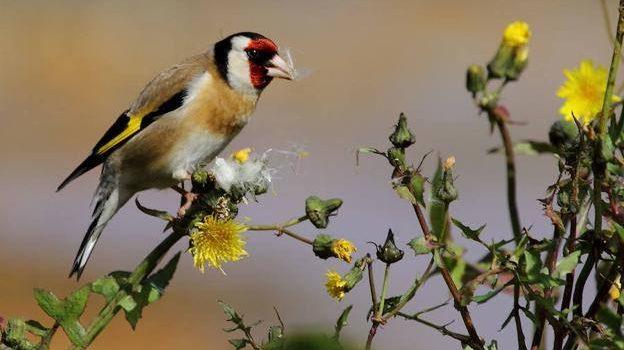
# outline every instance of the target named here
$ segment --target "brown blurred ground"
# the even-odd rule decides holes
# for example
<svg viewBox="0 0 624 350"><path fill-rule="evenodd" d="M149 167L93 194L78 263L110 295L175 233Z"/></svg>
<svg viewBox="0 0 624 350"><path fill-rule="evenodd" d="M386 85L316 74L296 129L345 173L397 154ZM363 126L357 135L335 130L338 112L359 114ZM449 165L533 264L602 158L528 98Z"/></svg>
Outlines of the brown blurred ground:
<svg viewBox="0 0 624 350"><path fill-rule="evenodd" d="M484 154L498 140L489 136L485 120L478 117L462 85L466 65L487 61L495 49L502 29L511 20L522 19L531 23L534 35L530 66L520 82L509 87L504 101L516 119L531 123L513 128L514 138L545 138L548 125L555 119L559 102L553 93L562 80L561 70L589 57L606 64L609 48L597 1L576 0L486 1L277 1L271 2L209 1L0 1L0 276L0 315L43 319L30 295L33 286L45 287L62 295L77 285L64 277L89 219L89 200L97 180L95 171L58 194L53 193L57 183L68 173L153 74L230 33L245 30L261 32L292 49L297 64L313 71L309 77L296 83L276 82L266 90L254 119L231 147L251 146L258 150L304 146L310 153L297 174L287 170L280 172L275 195L244 208L242 214L258 222L271 222L299 215L306 195L338 196L346 200L340 216L334 220L330 231L353 239L363 251L368 240L380 240L390 224L403 244L418 232L410 212L387 186L387 168L381 161L367 160L356 170L352 152L361 145L384 145L391 125L400 111L406 111L419 139L412 156L417 157L432 149L444 156L454 154L458 161L460 200L453 208L454 215L474 225L488 222L487 237L507 236L502 159ZM253 319L273 320L272 306L277 304L289 328L333 324L341 308L350 303L368 305L366 288L358 288L340 306L323 294L323 272L330 267L345 269L334 261L323 262L292 240L269 237L269 233L253 233L249 243L250 259L227 267L228 277L212 271L200 275L185 255L167 296L147 310L135 333L120 317L94 344L93 349L156 349L226 349L223 318L214 301L224 298ZM116 269L129 269L162 238L159 223L126 206L108 228L86 272L86 280ZM525 225L532 225L539 235L547 230L536 200L553 178L553 166L548 158L520 158L520 203ZM397 320L380 332L376 343L386 350L457 347L455 343L423 327ZM475 322L486 338L498 338L503 348L514 348L511 329L498 332L511 301L501 296L477 310ZM415 298L414 310L443 301L444 294L438 282ZM176 201L170 192L141 194L142 201L150 206L172 208ZM347 334L360 341L365 338L364 306L355 310ZM391 294L400 292L413 277L413 264L396 270ZM432 315L433 320L449 321L451 311ZM53 348L65 348L63 338Z"/></svg>

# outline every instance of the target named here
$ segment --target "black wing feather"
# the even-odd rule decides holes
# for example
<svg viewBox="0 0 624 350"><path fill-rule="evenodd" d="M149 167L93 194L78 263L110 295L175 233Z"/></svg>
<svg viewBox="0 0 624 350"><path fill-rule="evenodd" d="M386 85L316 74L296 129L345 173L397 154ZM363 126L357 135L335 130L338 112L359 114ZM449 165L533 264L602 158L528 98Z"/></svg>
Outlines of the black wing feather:
<svg viewBox="0 0 624 350"><path fill-rule="evenodd" d="M123 140L105 152L101 153L96 153L99 149L113 139L127 128L130 118L127 110L119 116L115 122L106 132L94 147L91 154L79 165L72 172L57 188L57 192L61 190L69 183L83 174L103 163L113 152L125 144L129 140L163 115L177 109L182 106L187 92L185 88L183 90L173 95L155 110L145 115L141 120L140 129L136 132Z"/></svg>

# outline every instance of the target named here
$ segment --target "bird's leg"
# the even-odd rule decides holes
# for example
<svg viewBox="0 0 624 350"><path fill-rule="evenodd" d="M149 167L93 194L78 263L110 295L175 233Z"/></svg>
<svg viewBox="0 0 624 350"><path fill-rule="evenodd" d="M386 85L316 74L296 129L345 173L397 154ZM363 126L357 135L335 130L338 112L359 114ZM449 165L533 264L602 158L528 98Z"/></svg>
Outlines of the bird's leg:
<svg viewBox="0 0 624 350"><path fill-rule="evenodd" d="M177 192L183 197L181 205L178 211L178 217L180 218L184 216L193 203L198 197L198 194L185 190L183 187L176 185L170 187Z"/></svg>

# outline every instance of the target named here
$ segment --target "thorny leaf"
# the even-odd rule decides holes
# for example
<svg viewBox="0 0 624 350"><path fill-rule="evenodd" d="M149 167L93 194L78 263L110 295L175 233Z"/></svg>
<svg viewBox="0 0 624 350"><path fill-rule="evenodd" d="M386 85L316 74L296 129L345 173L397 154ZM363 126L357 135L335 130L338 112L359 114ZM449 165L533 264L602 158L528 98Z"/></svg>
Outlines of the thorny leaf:
<svg viewBox="0 0 624 350"><path fill-rule="evenodd" d="M479 240L479 236L483 230L486 226L485 224L481 226L476 229L472 229L464 224L458 220L454 218L450 219L452 220L453 224L461 230L465 237L466 237L473 240Z"/></svg>
<svg viewBox="0 0 624 350"><path fill-rule="evenodd" d="M533 156L534 155L547 154L551 154L556 153L556 148L549 143L548 142L532 140L524 140L514 144L514 153L516 154ZM492 148L487 151L488 154L495 154L500 152L504 149L501 145L496 147Z"/></svg>
<svg viewBox="0 0 624 350"><path fill-rule="evenodd" d="M79 323L79 318L84 311L91 289L89 284L75 291L66 298L61 300L50 292L42 289L35 289L34 294L38 304L45 313L57 321L63 329L70 340L74 345L81 346L85 346L84 340L85 330L83 326Z"/></svg>
<svg viewBox="0 0 624 350"><path fill-rule="evenodd" d="M150 276L141 284L139 288L126 298L121 301L120 305L125 311L126 319L130 324L134 330L142 316L143 309L148 305L156 301L161 297L173 276L175 272L181 254L179 251L164 267Z"/></svg>
<svg viewBox="0 0 624 350"><path fill-rule="evenodd" d="M430 246L426 239L422 236L414 238L408 244L413 250L416 256L430 253L432 248Z"/></svg>
<svg viewBox="0 0 624 350"><path fill-rule="evenodd" d="M334 337L335 339L339 339L341 331L348 323L348 318L351 311L353 307L353 305L349 305L348 307L343 310L341 314L337 320L335 327Z"/></svg>

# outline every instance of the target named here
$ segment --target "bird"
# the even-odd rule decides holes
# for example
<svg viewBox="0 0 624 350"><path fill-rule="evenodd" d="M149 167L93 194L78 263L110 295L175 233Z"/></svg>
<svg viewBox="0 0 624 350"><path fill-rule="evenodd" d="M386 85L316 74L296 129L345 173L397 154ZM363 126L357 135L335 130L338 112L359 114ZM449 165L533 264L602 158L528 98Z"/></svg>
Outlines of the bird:
<svg viewBox="0 0 624 350"><path fill-rule="evenodd" d="M194 170L206 165L218 155L249 121L262 92L274 78L293 80L296 74L292 65L279 55L277 44L272 40L255 32L241 32L228 36L217 42L204 52L186 59L156 75L143 89L128 109L123 112L95 145L90 153L57 188L57 193L74 180L95 167L102 165L99 181L93 200L95 204L91 222L80 245L69 275L79 280L98 240L106 225L122 206L136 193L150 189L180 188L177 184L189 179ZM192 194L187 193L187 203L193 199Z"/></svg>

